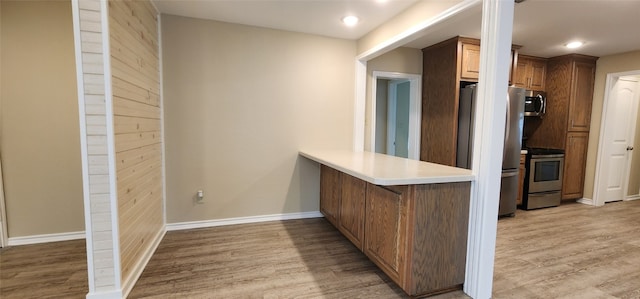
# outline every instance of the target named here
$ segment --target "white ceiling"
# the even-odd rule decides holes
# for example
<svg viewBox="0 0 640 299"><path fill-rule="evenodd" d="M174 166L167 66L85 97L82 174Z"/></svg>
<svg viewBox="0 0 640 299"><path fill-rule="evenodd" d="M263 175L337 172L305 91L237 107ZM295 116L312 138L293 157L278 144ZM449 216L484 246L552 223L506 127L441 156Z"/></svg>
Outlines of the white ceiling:
<svg viewBox="0 0 640 299"><path fill-rule="evenodd" d="M515 6L513 43L523 46L520 53L543 57L550 57L570 53L577 53L596 56L603 56L640 49L640 0L527 0ZM309 33L348 39L358 39L378 26L418 1L415 0L389 0L385 2L373 0L205 0L199 1L153 0L162 13L208 19L285 30ZM481 4L422 32L415 41L408 43L407 47L422 48L457 35L480 38ZM341 18L350 13L358 15L362 21L356 28L347 28L339 22ZM570 50L563 47L565 43L575 39L586 41L586 45L579 49ZM422 0L426 1L444 1L442 0Z"/></svg>
<svg viewBox="0 0 640 299"><path fill-rule="evenodd" d="M181 0L152 0L161 13L205 19L299 32L349 39L358 39L419 0ZM352 14L360 17L360 23L354 27L347 27L340 21L343 17Z"/></svg>

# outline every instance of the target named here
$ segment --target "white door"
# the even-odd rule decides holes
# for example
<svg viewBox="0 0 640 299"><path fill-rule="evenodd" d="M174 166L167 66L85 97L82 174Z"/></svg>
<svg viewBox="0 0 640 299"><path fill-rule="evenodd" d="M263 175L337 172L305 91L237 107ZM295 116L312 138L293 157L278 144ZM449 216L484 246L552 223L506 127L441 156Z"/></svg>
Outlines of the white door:
<svg viewBox="0 0 640 299"><path fill-rule="evenodd" d="M638 79L633 77L620 77L612 88L606 110L604 130L602 165L599 197L606 202L623 200L625 196L631 163L631 156L638 108L639 94L639 86Z"/></svg>

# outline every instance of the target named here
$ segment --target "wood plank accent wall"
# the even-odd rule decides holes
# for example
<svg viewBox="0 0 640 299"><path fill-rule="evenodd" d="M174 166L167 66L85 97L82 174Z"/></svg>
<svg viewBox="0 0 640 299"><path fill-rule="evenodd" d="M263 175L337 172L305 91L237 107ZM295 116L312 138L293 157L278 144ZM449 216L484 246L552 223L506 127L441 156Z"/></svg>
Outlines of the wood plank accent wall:
<svg viewBox="0 0 640 299"><path fill-rule="evenodd" d="M115 195L111 193L111 175L109 165L109 158L107 120L107 101L105 101L105 74L103 54L102 6L99 0L80 0L78 4L78 9L80 42L80 53L75 55L81 55L81 71L78 82L81 86L80 103L85 105L80 107L81 118L84 122L85 134L81 136L83 144L83 159L87 168L82 170L85 182L85 210L89 231L87 231L88 264L90 293L112 292L119 288L119 266L116 259L117 253L113 241L117 236L117 232L113 228L113 213L111 201Z"/></svg>
<svg viewBox="0 0 640 299"><path fill-rule="evenodd" d="M118 203L120 253L122 282L126 285L136 280L146 262L145 256L150 255L155 248L156 240L162 235L164 228L162 193L163 188L160 87L160 67L158 41L158 13L149 1L118 1L108 1L113 101L114 128Z"/></svg>

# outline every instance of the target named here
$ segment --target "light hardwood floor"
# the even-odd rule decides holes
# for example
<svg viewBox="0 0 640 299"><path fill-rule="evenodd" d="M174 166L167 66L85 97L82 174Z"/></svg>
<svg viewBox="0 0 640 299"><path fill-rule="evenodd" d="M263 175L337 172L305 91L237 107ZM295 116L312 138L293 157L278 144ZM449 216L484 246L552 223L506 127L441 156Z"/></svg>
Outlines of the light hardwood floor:
<svg viewBox="0 0 640 299"><path fill-rule="evenodd" d="M173 232L169 231L128 298L406 298L400 289L396 286L348 241L323 219L304 219ZM517 212L514 217L499 220L494 281L494 298L640 298L640 201L612 203L600 208L576 204L566 204L556 208ZM38 245L19 246L0 250L0 298L84 298L87 291L84 241L70 241ZM440 299L469 298L459 291L433 297Z"/></svg>
<svg viewBox="0 0 640 299"><path fill-rule="evenodd" d="M0 298L4 299L15 298L84 298L88 291L85 240L75 240L73 241L57 242L42 244L17 246L0 249Z"/></svg>

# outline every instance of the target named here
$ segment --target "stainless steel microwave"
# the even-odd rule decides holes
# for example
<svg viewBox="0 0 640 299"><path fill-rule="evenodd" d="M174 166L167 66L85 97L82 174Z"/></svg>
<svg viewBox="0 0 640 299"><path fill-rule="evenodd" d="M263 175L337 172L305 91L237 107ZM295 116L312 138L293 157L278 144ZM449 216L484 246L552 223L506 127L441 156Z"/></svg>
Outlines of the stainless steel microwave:
<svg viewBox="0 0 640 299"><path fill-rule="evenodd" d="M524 116L535 116L542 117L546 112L546 95L544 92L540 91L527 90L525 94L525 101Z"/></svg>

